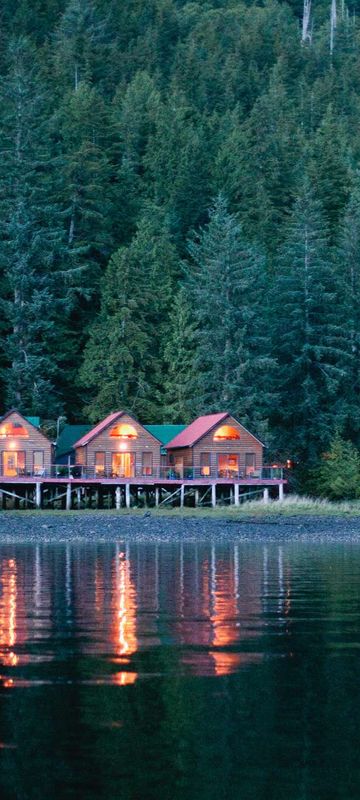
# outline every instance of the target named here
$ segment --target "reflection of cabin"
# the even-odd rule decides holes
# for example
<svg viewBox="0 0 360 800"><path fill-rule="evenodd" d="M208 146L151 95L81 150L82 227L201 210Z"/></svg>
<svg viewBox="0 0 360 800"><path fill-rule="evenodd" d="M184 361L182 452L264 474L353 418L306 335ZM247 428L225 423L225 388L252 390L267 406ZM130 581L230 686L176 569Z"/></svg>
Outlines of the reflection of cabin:
<svg viewBox="0 0 360 800"><path fill-rule="evenodd" d="M263 452L263 444L234 418L226 412L199 417L167 444L168 461L177 477L187 477L187 473L202 477L236 478L249 477L258 477L262 466Z"/></svg>
<svg viewBox="0 0 360 800"><path fill-rule="evenodd" d="M41 475L50 474L52 459L52 445L50 441L38 428L39 418L27 418L21 415L17 410L13 409L6 413L0 420L0 466L2 475L11 478L27 475Z"/></svg>
<svg viewBox="0 0 360 800"><path fill-rule="evenodd" d="M131 478L137 476L152 476L157 472L160 465L160 441L128 413L120 411L111 414L88 432L74 444L76 464L84 468L84 472L87 476L102 477L106 476L110 477Z"/></svg>

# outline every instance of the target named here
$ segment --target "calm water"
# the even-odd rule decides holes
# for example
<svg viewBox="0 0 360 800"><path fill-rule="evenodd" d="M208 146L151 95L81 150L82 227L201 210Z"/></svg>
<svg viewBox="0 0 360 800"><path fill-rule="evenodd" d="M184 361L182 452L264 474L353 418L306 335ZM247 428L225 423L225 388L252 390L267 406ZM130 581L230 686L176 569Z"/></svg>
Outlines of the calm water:
<svg viewBox="0 0 360 800"><path fill-rule="evenodd" d="M9 545L0 547L0 800L78 798L116 800L234 800L323 800L360 798L360 547L353 545L253 545L228 543L220 544Z"/></svg>

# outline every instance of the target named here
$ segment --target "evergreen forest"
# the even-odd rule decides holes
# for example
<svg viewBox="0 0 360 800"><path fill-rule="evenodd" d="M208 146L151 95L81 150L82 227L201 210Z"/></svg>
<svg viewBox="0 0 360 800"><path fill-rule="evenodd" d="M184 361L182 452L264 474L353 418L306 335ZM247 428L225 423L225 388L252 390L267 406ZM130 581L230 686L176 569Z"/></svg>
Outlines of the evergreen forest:
<svg viewBox="0 0 360 800"><path fill-rule="evenodd" d="M125 408L145 422L188 422L198 414L227 409L268 444L271 458L290 458L310 466L325 452L336 435L360 448L360 0L149 0L2 0L0 15L0 229L1 310L0 319L0 409L18 408L23 413L40 415L46 426L64 416L70 422L94 422L113 410Z"/></svg>

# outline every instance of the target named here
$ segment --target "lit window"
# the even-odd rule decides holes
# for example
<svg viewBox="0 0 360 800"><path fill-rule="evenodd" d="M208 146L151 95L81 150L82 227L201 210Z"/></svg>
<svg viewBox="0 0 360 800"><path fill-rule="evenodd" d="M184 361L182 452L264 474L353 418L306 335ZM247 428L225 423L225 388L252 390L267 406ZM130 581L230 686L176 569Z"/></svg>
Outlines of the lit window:
<svg viewBox="0 0 360 800"><path fill-rule="evenodd" d="M0 426L0 437L3 438L12 436L13 437L19 437L28 438L29 434L25 427L21 423L17 422L9 422Z"/></svg>
<svg viewBox="0 0 360 800"><path fill-rule="evenodd" d="M216 441L226 441L239 440L240 436L238 430L232 426L228 425L224 425L217 429L214 435L213 439L216 443Z"/></svg>
<svg viewBox="0 0 360 800"><path fill-rule="evenodd" d="M116 437L129 440L136 439L137 437L137 431L132 425L125 423L114 426L110 432L110 437Z"/></svg>

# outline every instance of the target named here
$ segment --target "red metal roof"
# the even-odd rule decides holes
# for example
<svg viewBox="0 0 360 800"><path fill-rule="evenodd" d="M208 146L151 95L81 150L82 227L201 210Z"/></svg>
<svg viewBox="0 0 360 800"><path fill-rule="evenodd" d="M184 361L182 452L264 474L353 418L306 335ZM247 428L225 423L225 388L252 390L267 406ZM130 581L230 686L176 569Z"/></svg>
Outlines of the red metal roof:
<svg viewBox="0 0 360 800"><path fill-rule="evenodd" d="M165 447L169 449L180 447L191 447L215 426L229 416L228 412L222 412L222 413L200 416L189 425L180 433L171 440Z"/></svg>
<svg viewBox="0 0 360 800"><path fill-rule="evenodd" d="M74 443L73 448L84 446L88 444L91 440L119 418L126 412L123 411L119 411L108 415L108 416L95 426L76 442Z"/></svg>

